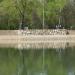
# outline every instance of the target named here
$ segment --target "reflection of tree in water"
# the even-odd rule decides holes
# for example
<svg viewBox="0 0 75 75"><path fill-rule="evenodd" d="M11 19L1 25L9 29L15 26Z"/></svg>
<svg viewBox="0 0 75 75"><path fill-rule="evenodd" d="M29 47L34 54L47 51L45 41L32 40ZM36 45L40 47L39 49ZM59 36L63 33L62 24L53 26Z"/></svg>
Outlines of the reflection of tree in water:
<svg viewBox="0 0 75 75"><path fill-rule="evenodd" d="M10 48L0 48L0 75L16 75L17 73L16 74L17 70L17 66L18 67L17 63L19 62L19 56L18 58L19 54L17 50L18 49Z"/></svg>
<svg viewBox="0 0 75 75"><path fill-rule="evenodd" d="M69 48L63 49L59 48L61 49L44 49L44 56L43 53L43 49L37 50L39 49L35 49L31 50L32 49L28 50L24 50L26 49L20 51L20 63L21 73L17 74L20 75L74 75L75 65L75 52L73 48Z"/></svg>
<svg viewBox="0 0 75 75"><path fill-rule="evenodd" d="M21 72L21 73L18 74L21 75L36 75L34 74L39 72L40 74L42 70L42 59L41 61L42 57L42 51L38 50L24 50L26 49L20 51L20 66L21 70L20 68Z"/></svg>
<svg viewBox="0 0 75 75"><path fill-rule="evenodd" d="M67 72L67 75L75 75L75 49L74 51L75 48L66 48L64 52L63 58L63 62Z"/></svg>
<svg viewBox="0 0 75 75"><path fill-rule="evenodd" d="M58 75L58 73L57 73L58 70L59 69L60 72L59 72L60 75L74 75L75 74L75 50L74 50L75 48L66 48L66 49L62 49L60 48L60 49L55 49L51 51L51 53L49 51L50 54L49 56L51 61L49 61L50 63L48 63L48 65L52 62L52 64L50 65L49 69L50 69L50 67L53 67L51 68L51 71L54 71L52 72L53 75ZM49 75L52 73L50 72ZM55 72L55 74L53 72ZM47 54L48 55L48 53ZM48 58L48 57L47 57ZM49 60L49 59L48 59ZM52 66L51 66L52 65ZM60 73L61 72L61 73Z"/></svg>

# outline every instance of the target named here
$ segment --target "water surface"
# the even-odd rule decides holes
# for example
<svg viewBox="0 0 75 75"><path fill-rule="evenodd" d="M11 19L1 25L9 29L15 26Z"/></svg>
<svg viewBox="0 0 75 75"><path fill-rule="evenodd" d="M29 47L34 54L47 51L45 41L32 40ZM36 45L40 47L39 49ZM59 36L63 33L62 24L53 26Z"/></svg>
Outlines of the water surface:
<svg viewBox="0 0 75 75"><path fill-rule="evenodd" d="M0 75L75 75L75 47L66 47L65 49L61 48L56 49L54 48L48 48L46 49L47 48L35 49L25 49L9 48L0 48Z"/></svg>

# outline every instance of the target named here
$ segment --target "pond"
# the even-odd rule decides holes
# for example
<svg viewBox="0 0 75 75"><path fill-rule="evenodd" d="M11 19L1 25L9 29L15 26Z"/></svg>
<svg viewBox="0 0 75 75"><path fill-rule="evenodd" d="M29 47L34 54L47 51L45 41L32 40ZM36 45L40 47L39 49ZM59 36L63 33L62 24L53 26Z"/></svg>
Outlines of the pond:
<svg viewBox="0 0 75 75"><path fill-rule="evenodd" d="M25 49L10 48L0 48L0 75L75 75L75 47L65 47L64 49L62 48L48 48L32 49L27 49L23 48Z"/></svg>

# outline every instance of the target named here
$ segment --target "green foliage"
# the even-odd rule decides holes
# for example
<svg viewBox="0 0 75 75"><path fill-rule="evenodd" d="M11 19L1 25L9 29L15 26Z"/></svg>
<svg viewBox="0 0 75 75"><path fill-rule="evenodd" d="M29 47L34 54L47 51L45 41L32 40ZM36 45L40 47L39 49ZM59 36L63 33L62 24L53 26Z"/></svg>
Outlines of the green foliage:
<svg viewBox="0 0 75 75"><path fill-rule="evenodd" d="M59 17L61 14L62 18L66 21L62 21L61 24L65 24L62 26L65 26L65 29L69 23L69 19L67 24L66 17L72 17L70 16L72 15L68 15L68 14L65 16L65 13L67 13L67 11L70 12L71 10L75 10L74 9L69 10L67 8L71 9L70 8L72 7L68 6L70 5L68 1L67 3L68 0L44 0L44 4L45 6L43 7L43 1L41 0L1 0L0 3L0 29L19 29L19 28L22 23L22 28L26 27L27 26L32 29L32 28L36 29L39 28L37 29L41 28L40 29L42 28L43 20L43 9L44 7L45 12L44 13L45 21L44 19L45 23L45 28L54 28L55 26L55 25L59 24ZM74 24L75 24L71 19L71 21L69 27L68 25L69 29L71 24L74 28L75 27ZM60 14L60 9L61 9L61 13ZM75 7L72 6L73 9ZM65 7L66 9L66 10L64 9ZM73 13L72 14L74 17ZM64 19L64 15L65 17L65 18Z"/></svg>

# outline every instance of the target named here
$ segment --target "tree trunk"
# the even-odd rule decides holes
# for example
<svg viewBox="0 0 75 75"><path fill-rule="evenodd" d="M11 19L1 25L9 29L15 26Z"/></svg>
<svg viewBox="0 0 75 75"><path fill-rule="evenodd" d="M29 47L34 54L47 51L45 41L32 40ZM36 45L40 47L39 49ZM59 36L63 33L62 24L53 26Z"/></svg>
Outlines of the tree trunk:
<svg viewBox="0 0 75 75"><path fill-rule="evenodd" d="M24 21L24 15L22 15L22 18L21 29L24 29L25 26Z"/></svg>

